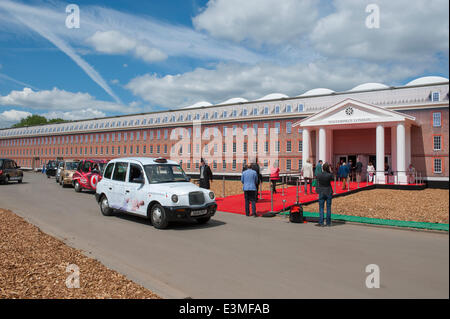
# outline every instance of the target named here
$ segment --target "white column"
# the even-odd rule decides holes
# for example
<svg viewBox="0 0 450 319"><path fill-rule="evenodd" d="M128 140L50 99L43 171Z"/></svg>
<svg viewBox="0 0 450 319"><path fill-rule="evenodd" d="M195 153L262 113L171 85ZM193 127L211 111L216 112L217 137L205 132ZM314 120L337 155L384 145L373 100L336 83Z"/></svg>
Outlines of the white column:
<svg viewBox="0 0 450 319"><path fill-rule="evenodd" d="M310 134L309 129L305 128L303 128L302 131L302 163L304 164L310 156Z"/></svg>
<svg viewBox="0 0 450 319"><path fill-rule="evenodd" d="M326 132L325 128L321 127L320 129L319 127L319 134L318 138L319 142L318 149L319 147L319 152L318 157L316 161L317 163L320 159L321 160L324 162L326 162L326 146L327 141L326 136Z"/></svg>
<svg viewBox="0 0 450 319"><path fill-rule="evenodd" d="M333 142L333 130L331 129L327 129L326 132L326 140L327 144L326 151L326 161L331 165L333 162L333 146L332 148Z"/></svg>
<svg viewBox="0 0 450 319"><path fill-rule="evenodd" d="M406 159L405 161L407 169L411 163L411 127L410 125L406 125L405 130L406 148Z"/></svg>
<svg viewBox="0 0 450 319"><path fill-rule="evenodd" d="M384 148L385 142L385 138L384 129L383 125L377 125L376 130L376 182L380 184L385 184L384 168L385 146Z"/></svg>
<svg viewBox="0 0 450 319"><path fill-rule="evenodd" d="M319 130L315 130L315 158L313 162L313 164L318 162L319 158Z"/></svg>
<svg viewBox="0 0 450 319"><path fill-rule="evenodd" d="M394 127L391 127L391 165L390 163L391 168L393 171L397 171L397 130L396 126L392 126Z"/></svg>
<svg viewBox="0 0 450 319"><path fill-rule="evenodd" d="M406 139L405 124L403 123L398 123L397 126L397 163L398 179L398 183L401 184L406 184L407 182L406 175L405 170L406 172Z"/></svg>

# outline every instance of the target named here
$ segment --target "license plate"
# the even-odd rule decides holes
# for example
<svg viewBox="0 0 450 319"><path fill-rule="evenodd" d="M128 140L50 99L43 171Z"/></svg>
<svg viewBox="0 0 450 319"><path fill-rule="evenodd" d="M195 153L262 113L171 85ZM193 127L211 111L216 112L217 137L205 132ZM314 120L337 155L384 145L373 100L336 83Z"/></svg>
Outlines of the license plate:
<svg viewBox="0 0 450 319"><path fill-rule="evenodd" d="M203 210L193 211L191 212L191 216L198 216L203 215L207 213L207 210L205 209Z"/></svg>
<svg viewBox="0 0 450 319"><path fill-rule="evenodd" d="M20 178L18 177L11 177L8 179L13 180L17 180Z"/></svg>

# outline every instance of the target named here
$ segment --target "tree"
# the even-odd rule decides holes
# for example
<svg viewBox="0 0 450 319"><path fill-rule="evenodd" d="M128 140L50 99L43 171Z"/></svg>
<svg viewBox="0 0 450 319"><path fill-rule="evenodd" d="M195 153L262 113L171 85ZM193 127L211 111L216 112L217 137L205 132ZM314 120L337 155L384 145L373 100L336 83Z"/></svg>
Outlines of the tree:
<svg viewBox="0 0 450 319"><path fill-rule="evenodd" d="M52 119L49 120L43 116L38 115L34 114L20 120L20 122L13 125L12 124L12 128L16 128L21 127L38 125L47 124L54 123L52 124L67 122L67 121L60 118Z"/></svg>

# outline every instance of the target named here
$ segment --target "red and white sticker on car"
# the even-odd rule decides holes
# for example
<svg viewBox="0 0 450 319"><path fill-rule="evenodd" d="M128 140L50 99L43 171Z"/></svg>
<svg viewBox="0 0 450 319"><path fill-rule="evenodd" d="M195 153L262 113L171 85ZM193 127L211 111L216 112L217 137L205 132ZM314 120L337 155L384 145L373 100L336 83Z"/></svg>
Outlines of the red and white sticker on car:
<svg viewBox="0 0 450 319"><path fill-rule="evenodd" d="M98 181L98 175L92 175L90 181L92 187L95 188L96 188Z"/></svg>

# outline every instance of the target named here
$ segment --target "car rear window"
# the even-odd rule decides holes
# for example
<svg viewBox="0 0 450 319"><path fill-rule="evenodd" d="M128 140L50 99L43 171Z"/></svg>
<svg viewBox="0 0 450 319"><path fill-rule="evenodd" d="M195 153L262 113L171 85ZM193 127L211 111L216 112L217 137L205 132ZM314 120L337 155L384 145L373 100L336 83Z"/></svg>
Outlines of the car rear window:
<svg viewBox="0 0 450 319"><path fill-rule="evenodd" d="M126 175L128 164L126 163L120 162L116 162L113 175L113 180L119 181L123 181L123 183L126 179Z"/></svg>

